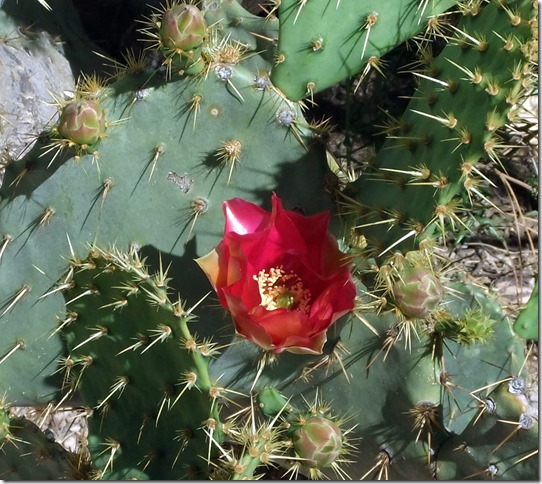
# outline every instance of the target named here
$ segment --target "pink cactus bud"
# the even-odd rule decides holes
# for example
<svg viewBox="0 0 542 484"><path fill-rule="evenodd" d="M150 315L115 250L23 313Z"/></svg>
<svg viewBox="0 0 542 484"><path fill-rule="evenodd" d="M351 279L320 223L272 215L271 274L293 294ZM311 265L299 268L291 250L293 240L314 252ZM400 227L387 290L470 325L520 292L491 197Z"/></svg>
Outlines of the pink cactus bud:
<svg viewBox="0 0 542 484"><path fill-rule="evenodd" d="M159 33L163 45L170 49L174 50L189 51L201 45L207 33L207 26L202 13L195 5L178 4L164 12L162 19Z"/></svg>
<svg viewBox="0 0 542 484"><path fill-rule="evenodd" d="M427 269L423 268L413 268L406 271L401 275L401 279L394 284L393 289L393 296L397 306L405 316L409 318L424 319L428 318L432 311L438 307L442 300L443 292L443 288L441 283L437 276Z"/></svg>
<svg viewBox="0 0 542 484"><path fill-rule="evenodd" d="M302 462L309 467L316 468L323 468L330 467L339 457L342 447L342 432L336 424L327 418L321 417L311 417L295 431L293 436L294 450L300 458L309 459Z"/></svg>
<svg viewBox="0 0 542 484"><path fill-rule="evenodd" d="M63 109L57 126L58 132L61 136L79 145L94 145L105 131L105 114L103 110L97 102L88 100L81 99L68 103Z"/></svg>

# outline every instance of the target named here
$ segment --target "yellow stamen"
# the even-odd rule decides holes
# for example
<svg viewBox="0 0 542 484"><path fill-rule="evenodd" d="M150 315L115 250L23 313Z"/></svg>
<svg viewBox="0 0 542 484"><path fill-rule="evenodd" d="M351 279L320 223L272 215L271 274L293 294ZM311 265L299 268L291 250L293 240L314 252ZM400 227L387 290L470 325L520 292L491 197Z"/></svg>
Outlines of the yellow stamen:
<svg viewBox="0 0 542 484"><path fill-rule="evenodd" d="M287 273L282 266L270 268L268 271L262 270L253 277L258 283L261 300L260 305L266 309L271 311L281 308L292 309L290 310L298 309L306 313L309 313L311 295L310 291L304 288L303 283L297 274L293 272Z"/></svg>

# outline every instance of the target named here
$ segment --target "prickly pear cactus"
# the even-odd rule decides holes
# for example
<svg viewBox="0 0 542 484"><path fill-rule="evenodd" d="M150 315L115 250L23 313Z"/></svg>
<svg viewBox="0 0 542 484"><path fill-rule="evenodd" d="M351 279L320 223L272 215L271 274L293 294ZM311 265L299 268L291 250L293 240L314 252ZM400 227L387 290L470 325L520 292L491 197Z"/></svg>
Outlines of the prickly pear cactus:
<svg viewBox="0 0 542 484"><path fill-rule="evenodd" d="M488 201L481 187L488 182L478 164L483 160L499 161L499 128L515 117L515 109L534 81L536 12L531 1L402 1L387 8L385 3L348 0L271 2L265 18L250 14L234 0L166 3L142 20L141 35L147 46L143 55L129 54L106 82L84 69L73 95L55 95L58 114L25 157L9 162L0 195L0 390L12 404L81 404L88 414L91 467L83 476L104 479L253 479L271 465L282 465L290 477L361 479L500 478L529 479L537 476L538 416L526 398L524 346L495 301L473 286L451 281L437 247L449 228L461 223L461 199ZM340 246L356 280L358 297L352 314L329 327L323 353L306 355L265 351L235 334L228 314L220 308L205 275L194 261L216 247L224 232L223 201L240 197L267 210L273 191L291 211L311 215L332 208L342 214ZM390 138L357 179L332 192L324 149L315 142L329 128L329 121L308 123L303 111L315 92L357 73L381 69L383 54L414 35L423 68L413 74L420 82L405 115L385 128ZM29 438L28 458L45 466L46 477L71 477L63 461L42 450L43 436ZM12 458L16 433L5 412L0 414L0 437L11 453L0 456L0 476L23 475ZM63 0L49 2L66 39L74 39L71 8L62 13ZM85 37L76 46L81 64L92 65ZM435 36L446 39L444 50L434 58L429 45ZM8 0L1 9L22 23L29 13L17 17L17 5ZM457 19L450 23L442 13L453 4Z"/></svg>
<svg viewBox="0 0 542 484"><path fill-rule="evenodd" d="M308 127L298 106L276 94L263 74L243 67L241 52L247 53L232 40L220 40L213 48L215 58L224 52L240 54L236 64L211 61L206 76L186 77L167 83L151 71L122 78L108 88L87 78L80 83L76 100L64 103L59 120L26 157L8 166L1 196L0 220L3 293L1 323L5 337L0 345L2 375L16 374L21 368L34 382L31 390L25 382L12 378L2 378L1 390L16 404L51 400L58 383L53 376L55 359L62 351L58 338L52 336L66 318L61 294L69 285L61 280L63 260L71 256L86 257L89 242L127 248L133 243L170 254L179 262L173 266L181 273L179 289L188 300L197 301L208 291L206 281L192 261L216 245L221 231L222 201L240 195L259 204L267 203L273 190L292 206L311 212L328 208L329 198L322 196L326 167L322 152L311 145ZM304 183L296 186L289 181L302 176Z"/></svg>
<svg viewBox="0 0 542 484"><path fill-rule="evenodd" d="M292 100L300 100L324 89L363 70L380 69L381 57L394 47L424 30L429 19L437 17L454 4L454 0L442 0L422 3L417 0L365 1L361 4L358 0L337 0L307 1L283 0L277 3L280 20L280 37L272 77L273 82Z"/></svg>

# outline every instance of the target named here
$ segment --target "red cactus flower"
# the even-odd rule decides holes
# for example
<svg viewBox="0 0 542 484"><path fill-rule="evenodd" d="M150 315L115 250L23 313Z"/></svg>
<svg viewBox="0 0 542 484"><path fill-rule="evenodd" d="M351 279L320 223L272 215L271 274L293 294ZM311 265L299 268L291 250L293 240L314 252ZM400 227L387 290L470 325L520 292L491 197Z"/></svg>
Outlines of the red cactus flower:
<svg viewBox="0 0 542 484"><path fill-rule="evenodd" d="M328 230L329 212L307 216L283 209L281 200L273 193L271 214L254 204L238 198L227 201L223 205L226 221L223 239L215 249L196 261L207 275L217 294L221 304L231 312L237 333L265 349L279 353L283 351L298 353L320 354L326 339L327 329L339 318L353 309L356 290L350 274L350 268L343 253L338 249L337 242Z"/></svg>

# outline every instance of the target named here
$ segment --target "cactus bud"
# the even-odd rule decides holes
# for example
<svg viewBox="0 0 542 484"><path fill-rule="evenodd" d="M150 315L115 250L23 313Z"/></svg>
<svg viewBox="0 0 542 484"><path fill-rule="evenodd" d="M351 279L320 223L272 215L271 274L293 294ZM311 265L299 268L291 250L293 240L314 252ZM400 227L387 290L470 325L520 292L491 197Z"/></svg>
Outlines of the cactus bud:
<svg viewBox="0 0 542 484"><path fill-rule="evenodd" d="M305 423L296 430L293 435L294 449L298 456L304 459L309 459L303 462L309 467L314 468L323 468L330 467L338 458L341 452L342 446L342 432L336 424L327 418L317 416L307 419Z"/></svg>
<svg viewBox="0 0 542 484"><path fill-rule="evenodd" d="M436 323L434 329L446 337L464 345L469 345L475 343L482 343L487 342L493 333L494 329L495 321L480 308L468 309L462 316L441 317Z"/></svg>
<svg viewBox="0 0 542 484"><path fill-rule="evenodd" d="M165 11L162 18L160 29L160 37L163 45L170 49L175 50L189 51L201 45L206 35L207 26L202 13L195 5L178 4Z"/></svg>
<svg viewBox="0 0 542 484"><path fill-rule="evenodd" d="M58 133L65 138L79 145L92 145L98 141L105 131L105 113L98 103L90 100L81 99L68 103L63 109L58 124Z"/></svg>
<svg viewBox="0 0 542 484"><path fill-rule="evenodd" d="M412 268L402 273L401 279L394 284L392 291L395 302L397 306L405 316L409 318L426 319L434 309L438 307L441 302L443 294L443 288L438 277L428 270L424 268Z"/></svg>

